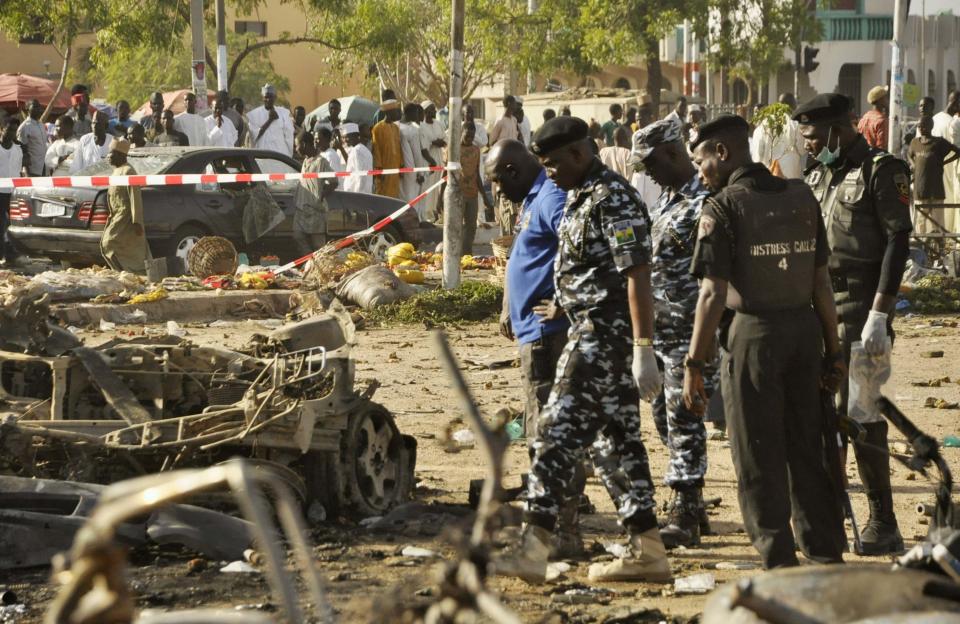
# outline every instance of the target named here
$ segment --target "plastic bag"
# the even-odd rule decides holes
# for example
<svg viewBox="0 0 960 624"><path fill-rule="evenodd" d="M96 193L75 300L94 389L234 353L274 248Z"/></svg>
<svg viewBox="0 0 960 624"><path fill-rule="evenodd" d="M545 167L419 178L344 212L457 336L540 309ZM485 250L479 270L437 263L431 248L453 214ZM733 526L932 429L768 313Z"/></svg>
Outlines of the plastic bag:
<svg viewBox="0 0 960 624"><path fill-rule="evenodd" d="M848 417L858 423L867 423L883 421L883 417L876 405L877 400L880 396L882 386L889 380L891 373L891 354L888 348L883 355L873 356L866 353L860 340L852 343L849 370L849 395L847 413Z"/></svg>

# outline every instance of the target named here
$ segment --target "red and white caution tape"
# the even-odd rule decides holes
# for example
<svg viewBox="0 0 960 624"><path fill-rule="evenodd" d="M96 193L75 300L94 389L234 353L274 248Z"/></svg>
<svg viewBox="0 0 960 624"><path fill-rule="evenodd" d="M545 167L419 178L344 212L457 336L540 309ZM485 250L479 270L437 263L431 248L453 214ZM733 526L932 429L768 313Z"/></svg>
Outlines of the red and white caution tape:
<svg viewBox="0 0 960 624"><path fill-rule="evenodd" d="M446 180L442 179L425 189L422 193L394 212L366 229L329 243L317 251L333 253L355 244L361 239L371 235L386 228L404 212L411 208L433 191L439 188ZM284 265L271 270L272 274L277 275L302 265L313 258L317 252L313 252Z"/></svg>
<svg viewBox="0 0 960 624"><path fill-rule="evenodd" d="M175 174L112 176L80 176L14 177L0 178L0 189L33 188L103 187L118 186L173 186L178 185L297 181L305 179L321 179L394 175L408 173L451 171L459 170L459 163L449 163L444 166L368 170L359 172L346 172L243 173L229 174Z"/></svg>

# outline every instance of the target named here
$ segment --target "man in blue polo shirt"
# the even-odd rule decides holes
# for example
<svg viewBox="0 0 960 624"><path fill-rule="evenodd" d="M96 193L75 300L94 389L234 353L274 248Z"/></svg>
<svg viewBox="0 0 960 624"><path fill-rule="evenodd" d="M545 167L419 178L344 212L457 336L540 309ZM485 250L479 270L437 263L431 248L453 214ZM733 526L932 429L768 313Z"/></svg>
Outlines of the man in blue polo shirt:
<svg viewBox="0 0 960 624"><path fill-rule="evenodd" d="M499 186L499 192L512 202L522 203L522 210L514 227L515 237L507 266L503 308L500 320L500 331L506 338L518 341L525 394L525 431L530 445L536 437L540 411L546 403L553 385L558 360L567 341L568 321L565 314L549 305L554 298L554 263L559 243L558 230L567 196L547 175L538 159L519 141L501 140L492 147L485 162L486 177ZM579 532L579 504L586 480L585 471L579 468L568 503L561 511L556 535L555 556L566 557L582 554L582 539ZM607 450L593 453L598 470L609 491L615 484L608 481L605 466L611 463L610 476L619 468L618 456Z"/></svg>

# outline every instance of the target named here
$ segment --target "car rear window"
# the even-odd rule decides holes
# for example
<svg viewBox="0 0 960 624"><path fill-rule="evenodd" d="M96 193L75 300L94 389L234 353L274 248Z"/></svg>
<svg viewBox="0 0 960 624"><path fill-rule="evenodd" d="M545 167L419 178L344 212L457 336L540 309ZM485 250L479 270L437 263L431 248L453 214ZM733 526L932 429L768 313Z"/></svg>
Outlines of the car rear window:
<svg viewBox="0 0 960 624"><path fill-rule="evenodd" d="M128 156L128 161L138 175L153 175L163 171L179 158L180 154L138 154L132 151ZM111 175L114 168L106 158L72 175L85 176Z"/></svg>

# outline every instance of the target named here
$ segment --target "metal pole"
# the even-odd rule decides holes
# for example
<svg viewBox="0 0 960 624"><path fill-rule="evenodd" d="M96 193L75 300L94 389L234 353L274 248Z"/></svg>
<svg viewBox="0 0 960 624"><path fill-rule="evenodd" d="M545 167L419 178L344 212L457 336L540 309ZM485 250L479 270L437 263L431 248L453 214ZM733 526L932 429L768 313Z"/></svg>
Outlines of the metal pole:
<svg viewBox="0 0 960 624"><path fill-rule="evenodd" d="M684 20L682 29L683 37L683 76L682 89L683 95L690 97L691 95L690 75L691 67L691 25L689 20Z"/></svg>
<svg viewBox="0 0 960 624"><path fill-rule="evenodd" d="M925 65L925 54L926 50L925 39L925 23L926 19L925 6L925 0L922 0L921 5L920 36L920 62L921 84L921 97L927 96L929 87Z"/></svg>
<svg viewBox="0 0 960 624"><path fill-rule="evenodd" d="M532 93L536 91L536 77L533 71L528 68L527 77L527 93ZM539 0L528 0L527 5L527 10L529 16L535 14L539 7Z"/></svg>
<svg viewBox="0 0 960 624"><path fill-rule="evenodd" d="M192 45L192 64L191 68L192 80L192 90L197 95L196 107L197 111L201 112L207 109L206 66L206 55L203 28L204 24L203 17L203 0L191 0L190 10Z"/></svg>
<svg viewBox="0 0 960 624"><path fill-rule="evenodd" d="M227 47L225 29L225 13L224 0L215 0L216 12L217 61L217 91L228 91Z"/></svg>
<svg viewBox="0 0 960 624"><path fill-rule="evenodd" d="M460 155L461 120L463 77L463 56L465 0L452 0L451 61L451 83L448 107L449 115L448 139L448 163L459 163ZM460 187L460 171L452 171L448 173L444 203L443 246L443 287L451 289L460 286L460 260L462 253L462 229L463 199Z"/></svg>
<svg viewBox="0 0 960 624"><path fill-rule="evenodd" d="M893 39L891 43L892 58L891 63L891 74L889 92L890 97L889 126L889 139L888 152L895 154L900 154L902 144L901 123L904 114L903 101L903 88L904 80L903 57L901 44L906 18L907 0L895 0L895 8L893 24Z"/></svg>

